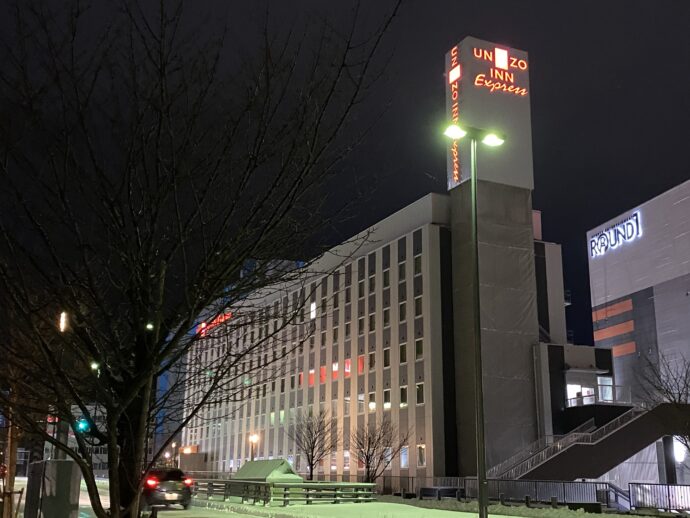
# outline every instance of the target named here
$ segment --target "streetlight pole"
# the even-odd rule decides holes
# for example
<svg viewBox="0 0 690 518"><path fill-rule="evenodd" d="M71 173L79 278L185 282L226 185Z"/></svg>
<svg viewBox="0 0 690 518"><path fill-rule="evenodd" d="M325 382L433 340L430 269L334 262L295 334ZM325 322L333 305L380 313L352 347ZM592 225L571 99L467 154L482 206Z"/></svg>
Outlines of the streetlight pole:
<svg viewBox="0 0 690 518"><path fill-rule="evenodd" d="M473 250L473 320L474 346L474 382L477 471L478 501L479 518L488 518L488 486L486 475L485 434L483 396L483 375L481 341L480 287L479 266L478 212L477 207L477 141L481 138L483 143L489 146L497 146L502 145L505 139L497 134L476 128L463 127L453 124L446 129L445 135L456 141L467 135L470 139L470 172L471 204L471 218Z"/></svg>

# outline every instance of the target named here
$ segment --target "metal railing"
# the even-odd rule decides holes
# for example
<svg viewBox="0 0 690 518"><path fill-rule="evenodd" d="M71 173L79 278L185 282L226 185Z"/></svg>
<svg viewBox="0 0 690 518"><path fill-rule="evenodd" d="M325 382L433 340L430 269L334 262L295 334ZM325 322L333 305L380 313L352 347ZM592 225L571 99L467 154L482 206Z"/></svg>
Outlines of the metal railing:
<svg viewBox="0 0 690 518"><path fill-rule="evenodd" d="M674 485L643 483L629 483L630 503L633 508L644 508L661 509L669 511L681 511L690 510L690 486L686 485Z"/></svg>
<svg viewBox="0 0 690 518"><path fill-rule="evenodd" d="M597 404L620 405L627 405L631 404L631 390L629 386L611 385L607 385L599 384L592 394L582 395L572 398L566 399L566 407L571 408L569 407L585 406Z"/></svg>
<svg viewBox="0 0 690 518"><path fill-rule="evenodd" d="M503 474L502 478L513 479L518 479L528 472L560 453L574 444L593 444L601 440L646 412L646 410L636 408L632 408L619 416L605 425L590 433L572 433L565 436Z"/></svg>
<svg viewBox="0 0 690 518"><path fill-rule="evenodd" d="M582 433L595 427L595 420L591 418L565 435L548 435L539 439L527 447L504 461L489 469L487 472L487 478L498 478L520 463L543 450L548 446L555 443L572 434Z"/></svg>

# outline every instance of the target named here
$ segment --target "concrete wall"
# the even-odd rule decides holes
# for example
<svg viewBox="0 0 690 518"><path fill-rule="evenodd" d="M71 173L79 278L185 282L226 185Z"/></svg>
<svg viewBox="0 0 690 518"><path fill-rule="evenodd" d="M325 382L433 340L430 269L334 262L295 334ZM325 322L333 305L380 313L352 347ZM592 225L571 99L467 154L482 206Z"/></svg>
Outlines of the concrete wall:
<svg viewBox="0 0 690 518"><path fill-rule="evenodd" d="M492 466L534 441L537 435L536 402L532 348L538 341L538 321L537 317L531 203L531 190L481 181L478 185L479 263L482 350L487 466ZM452 205L451 214L453 270L453 291L456 381L456 399L460 473L464 476L476 473L473 372L474 353L473 314L473 285L470 184L466 182L451 191Z"/></svg>

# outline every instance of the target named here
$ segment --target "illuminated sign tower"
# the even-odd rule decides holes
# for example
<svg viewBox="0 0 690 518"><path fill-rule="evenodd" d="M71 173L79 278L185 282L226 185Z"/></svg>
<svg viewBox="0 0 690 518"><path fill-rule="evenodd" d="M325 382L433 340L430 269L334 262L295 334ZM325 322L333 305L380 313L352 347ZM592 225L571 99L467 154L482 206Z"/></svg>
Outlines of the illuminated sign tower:
<svg viewBox="0 0 690 518"><path fill-rule="evenodd" d="M470 37L466 37L446 54L446 108L448 121L499 132L508 136L499 153L482 153L478 179L533 189L532 152L530 110L529 63L526 52ZM449 144L447 160L448 190L469 178L469 142L457 139Z"/></svg>

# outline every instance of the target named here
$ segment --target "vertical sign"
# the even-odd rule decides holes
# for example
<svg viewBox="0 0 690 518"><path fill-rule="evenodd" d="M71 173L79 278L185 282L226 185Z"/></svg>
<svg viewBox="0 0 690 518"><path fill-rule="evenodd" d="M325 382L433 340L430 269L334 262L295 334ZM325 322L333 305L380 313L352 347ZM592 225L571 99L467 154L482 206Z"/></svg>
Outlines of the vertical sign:
<svg viewBox="0 0 690 518"><path fill-rule="evenodd" d="M506 136L505 144L499 148L486 148L479 145L478 168L478 179L533 189L532 152L529 89L529 60L526 52L471 37L467 37L448 51L445 62L446 110L448 122L500 133ZM469 139L449 142L447 157L448 190L469 178Z"/></svg>

